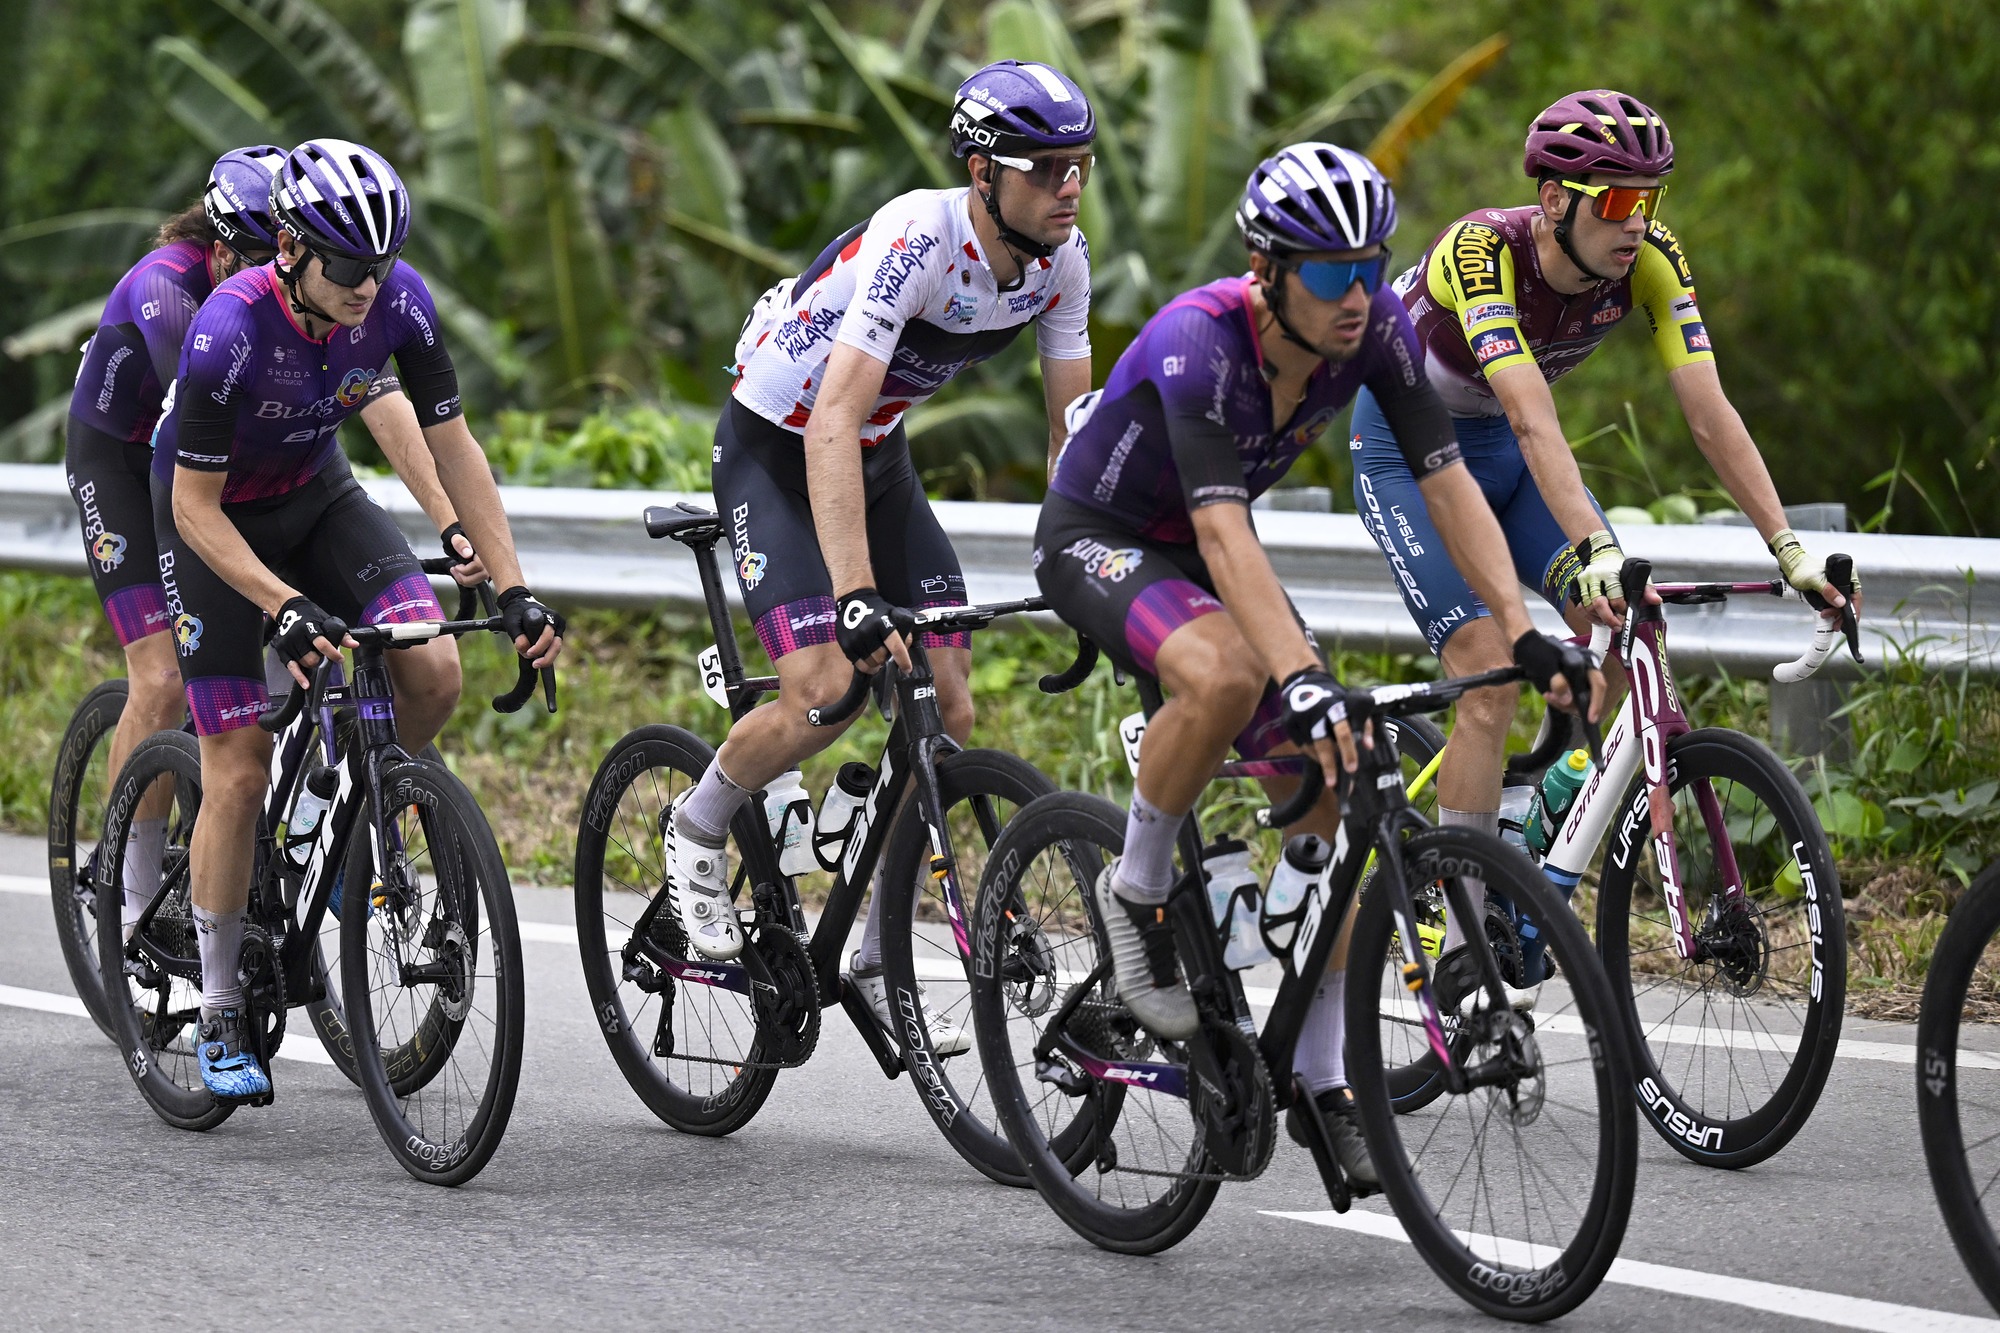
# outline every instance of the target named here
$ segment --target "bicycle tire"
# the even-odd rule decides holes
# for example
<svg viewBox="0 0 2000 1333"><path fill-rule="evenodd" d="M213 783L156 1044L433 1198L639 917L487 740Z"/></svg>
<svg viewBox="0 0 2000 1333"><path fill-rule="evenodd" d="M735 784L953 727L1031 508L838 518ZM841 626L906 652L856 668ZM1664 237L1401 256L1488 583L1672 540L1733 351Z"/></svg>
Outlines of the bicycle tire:
<svg viewBox="0 0 2000 1333"><path fill-rule="evenodd" d="M1106 1080L1091 1080L1076 1110L1053 1136L1040 1114L1051 1098L1046 1085L1037 1097L1024 1082L1016 1036L1025 1036L1031 1071L1035 1030L1016 1034L1014 1021L1063 1010L1054 1000L1032 1014L1009 989L1005 968L1010 904L1022 903L1039 912L1031 926L1068 927L1068 939L1049 947L1049 983L1061 984L1063 951L1088 958L1086 978L1109 954L1087 894L1103 864L1122 848L1126 814L1100 796L1060 790L1035 800L1009 820L990 854L974 917L973 1000L976 1038L995 1109L1033 1185L1056 1214L1076 1232L1106 1251L1153 1254L1180 1242L1198 1225L1215 1198L1221 1178L1186 1101ZM1181 1159L1156 1197L1143 1193L1135 1207L1122 1204L1126 1168L1117 1155L1119 1124L1149 1118L1167 1159ZM1128 1040L1137 1027L1102 982L1101 1026ZM1176 1146L1149 1102L1179 1101L1178 1119L1185 1121L1185 1151ZM1081 1181L1093 1171L1095 1188L1116 1172L1120 1202L1107 1201ZM1107 1142L1113 1145L1110 1167L1102 1170ZM1120 1050L1113 1058L1133 1061L1141 1056ZM1135 1191L1155 1177L1134 1175ZM1036 869L1052 851L1048 873ZM1140 1048L1154 1045L1140 1033Z"/></svg>
<svg viewBox="0 0 2000 1333"><path fill-rule="evenodd" d="M646 908L665 883L661 820L673 798L691 787L712 761L714 751L694 733L662 724L646 724L627 733L605 754L584 800L578 822L574 893L580 954L594 1019L626 1081L659 1119L683 1133L725 1136L752 1120L769 1096L779 1071L760 1058L755 1018L748 999L713 986L691 987L671 980L651 991L625 976L624 950ZM678 922L663 909L652 918L660 942L683 958ZM698 990L704 1021L692 1024L667 1016L678 1007L679 991ZM732 1075L718 1084L712 1071L703 1090L696 1087L697 1072L731 1068L713 1061L738 1056ZM692 1059L681 1052L682 1037L695 1027L708 1054ZM663 1030L671 1042L671 1056L654 1057ZM649 963L641 971L648 986L662 979ZM673 1061L684 1072L685 1084L658 1061ZM713 1055L719 1029L727 1052ZM608 939L607 923L618 933L615 943Z"/></svg>
<svg viewBox="0 0 2000 1333"><path fill-rule="evenodd" d="M104 813L100 807L96 820L88 819L85 792L100 747L114 733L129 696L129 683L122 678L103 682L90 691L74 710L61 740L51 784L46 835L51 898L60 950L77 995L102 1033L115 1039L102 980L97 935L96 886L84 872L90 857L78 858L78 843L94 830L101 837Z"/></svg>
<svg viewBox="0 0 2000 1333"><path fill-rule="evenodd" d="M1618 1253L1632 1206L1639 1142L1620 1008L1581 924L1523 855L1492 836L1451 827L1415 832L1404 843L1403 855L1410 884L1466 876L1481 878L1549 921L1549 945L1563 963L1563 986L1575 996L1575 1023L1557 1024L1534 1012L1532 1075L1494 1086L1470 1088L1434 1111L1399 1112L1391 1102L1382 1049L1382 1030L1407 1026L1411 1010L1391 896L1378 888L1364 896L1356 921L1348 969L1346 1064L1382 1188L1413 1244L1439 1278L1467 1303L1493 1317L1533 1323L1568 1313L1595 1291ZM1502 1046L1472 1035L1476 1014L1463 1021L1451 1039L1455 1056L1470 1064L1496 1058ZM1467 1214L1459 1216L1453 1205L1476 1162ZM1450 1160L1454 1143L1471 1140L1458 1166ZM1488 1228L1527 1232L1526 1236L1485 1234ZM1442 1187L1442 1200L1432 1200L1425 1182ZM1405 1144L1414 1144L1425 1163L1414 1163ZM1518 1187L1519 1202L1504 1197L1510 1184ZM1378 960L1357 973L1355 959ZM1537 1217L1550 1226L1537 1236Z"/></svg>
<svg viewBox="0 0 2000 1333"><path fill-rule="evenodd" d="M1645 970L1675 963L1666 918L1634 907L1635 884L1647 888L1641 908L1660 898L1640 876L1655 873L1644 774L1636 776L1612 822L1599 877L1598 939L1607 974L1625 1009L1638 1080L1634 1086L1642 1111L1661 1137L1692 1162L1728 1169L1753 1165L1779 1152L1808 1122L1834 1062L1842 1022L1846 973L1845 917L1837 871L1819 819L1797 778L1766 746L1736 731L1702 728L1672 741L1667 756L1687 914L1702 916L1701 890L1719 883L1711 857L1694 850L1696 832L1706 832L1694 783L1729 787L1715 796L1729 840L1752 910L1713 928L1732 954L1723 960L1681 964L1678 975ZM1775 1056L1786 1056L1784 1072L1759 1104L1757 1088L1771 1083ZM1759 801L1772 818L1768 824L1742 808ZM1773 833L1782 833L1781 856L1771 850ZM1804 945L1805 959L1778 957ZM1720 1089L1721 1108L1710 1107L1711 1089ZM1746 1045L1754 1057L1738 1062L1734 1054ZM1717 990L1735 1002L1717 1009ZM1711 1072L1717 1050L1727 1069ZM1688 1018L1699 995L1698 1019ZM1762 970L1744 977L1759 958ZM1804 1005L1787 997L1801 991Z"/></svg>
<svg viewBox="0 0 2000 1333"><path fill-rule="evenodd" d="M174 783L161 899L152 924L163 946L177 951L174 956L198 960L188 898L187 853L202 793L199 743L185 732L159 732L137 744L114 785L105 820L106 872L111 883L122 883L125 834L140 798L160 780ZM106 1004L106 1016L123 1064L144 1100L163 1121L179 1129L205 1132L231 1116L237 1104L217 1101L203 1084L190 1035L199 1015L184 1008L191 998L198 1008L198 983L182 981L183 1008L169 1011L180 1019L169 1033L156 1020L158 999L148 1000L150 1013L142 1014L133 1001L163 994L158 987L149 992L128 980L126 1004ZM100 975L124 978L127 952L123 936L121 895L99 895L96 906ZM167 1005L172 1005L175 981L171 974L163 978Z"/></svg>
<svg viewBox="0 0 2000 1333"><path fill-rule="evenodd" d="M905 801L888 840L880 886L910 885L911 893L894 895L883 905L882 960L893 1011L906 1017L903 1030L892 1034L927 1112L955 1150L974 1168L1001 1184L1025 1188L1030 1181L992 1111L974 1053L969 1089L953 1079L951 1059L938 1055L924 1020L919 987L928 978L930 1007L955 1021L971 1024L970 985L938 880L931 875L929 831L915 799ZM1003 802L1017 811L1056 786L1028 761L1003 751L976 749L950 754L937 765L939 796L947 817L968 930L976 914L976 890L992 847L1007 821L996 806ZM926 915L943 921L942 929L925 930L916 918ZM925 945L926 977L917 975L917 944Z"/></svg>
<svg viewBox="0 0 2000 1333"><path fill-rule="evenodd" d="M389 765L381 774L381 791L395 809L397 866L375 867L368 911L350 897L342 916L342 994L366 1101L387 1147L412 1178L451 1187L472 1179L487 1164L505 1134L518 1085L523 1039L524 990L520 937L506 867L489 825L469 791L447 770L419 759Z"/></svg>
<svg viewBox="0 0 2000 1333"><path fill-rule="evenodd" d="M1987 1301L2000 1311L2000 1241L1982 1195L1991 1190L1994 1171L2000 1169L1993 1146L2000 1123L1993 1086L1980 1087L1989 1119L1977 1128L1976 1145L1983 1145L1987 1156L1975 1173L1963 1121L1960 1045L1967 997L1978 973L2000 972L2000 956L1981 965L2000 930L2000 861L1983 869L1953 909L1932 958L1923 993L1917 1031L1919 1059L1916 1081L1921 1134L1929 1176L1946 1226L1966 1268ZM1983 1189L1976 1176L1987 1177Z"/></svg>

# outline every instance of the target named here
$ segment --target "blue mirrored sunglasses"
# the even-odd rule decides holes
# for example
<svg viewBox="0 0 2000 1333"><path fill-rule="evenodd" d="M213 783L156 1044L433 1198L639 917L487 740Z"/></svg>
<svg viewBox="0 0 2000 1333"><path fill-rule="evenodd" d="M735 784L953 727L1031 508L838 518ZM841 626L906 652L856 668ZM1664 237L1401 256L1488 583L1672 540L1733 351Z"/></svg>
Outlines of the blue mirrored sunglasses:
<svg viewBox="0 0 2000 1333"><path fill-rule="evenodd" d="M1336 261L1329 260L1294 262L1288 265L1297 273L1307 290L1318 299L1332 301L1340 300L1356 282L1361 282L1364 291L1372 295L1383 283L1391 256L1390 250L1386 246L1376 255L1365 259Z"/></svg>

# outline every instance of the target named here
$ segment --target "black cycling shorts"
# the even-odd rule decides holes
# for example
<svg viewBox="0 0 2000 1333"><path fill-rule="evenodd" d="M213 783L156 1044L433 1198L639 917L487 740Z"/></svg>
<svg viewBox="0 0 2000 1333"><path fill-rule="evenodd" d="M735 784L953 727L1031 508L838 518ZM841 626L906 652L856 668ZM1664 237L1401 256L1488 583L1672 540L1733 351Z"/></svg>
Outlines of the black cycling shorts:
<svg viewBox="0 0 2000 1333"><path fill-rule="evenodd" d="M404 623L445 618L430 584L395 521L365 493L340 455L309 482L283 495L222 506L259 561L331 614L351 624ZM153 515L158 535L161 584L175 635L181 673L198 735L211 735L250 725L269 701L263 665L264 612L214 573L179 535L173 520L171 484L155 487Z"/></svg>
<svg viewBox="0 0 2000 1333"><path fill-rule="evenodd" d="M713 457L713 490L747 609L766 653L774 660L803 647L836 641L834 590L819 544L810 505L802 437L767 421L731 397L718 420ZM914 469L901 424L880 444L862 451L867 549L880 593L891 604L915 609L966 603L962 569ZM925 647L970 647L970 634L922 635Z"/></svg>
<svg viewBox="0 0 2000 1333"><path fill-rule="evenodd" d="M1091 640L1125 670L1157 677L1156 658L1160 647L1175 630L1205 615L1228 613L1195 544L1164 543L1137 536L1111 516L1052 493L1043 501L1032 560L1039 588L1061 620ZM1286 743L1275 682L1268 682L1259 708L1234 745L1245 758L1260 758Z"/></svg>
<svg viewBox="0 0 2000 1333"><path fill-rule="evenodd" d="M97 594L121 647L167 629L169 618L159 577L150 484L152 452L148 442L125 442L72 416L68 419L65 464L69 489L79 512L88 567Z"/></svg>

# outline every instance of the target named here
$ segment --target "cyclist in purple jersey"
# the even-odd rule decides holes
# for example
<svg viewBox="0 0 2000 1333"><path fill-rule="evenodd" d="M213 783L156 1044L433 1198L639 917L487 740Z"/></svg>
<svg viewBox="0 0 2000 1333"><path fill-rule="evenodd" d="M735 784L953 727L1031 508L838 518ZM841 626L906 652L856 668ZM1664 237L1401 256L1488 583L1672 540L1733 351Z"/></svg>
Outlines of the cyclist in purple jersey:
<svg viewBox="0 0 2000 1333"><path fill-rule="evenodd" d="M191 894L204 979L198 1051L204 1082L217 1097L244 1100L268 1094L269 1078L245 1046L238 969L256 818L268 776L271 738L253 723L266 702L260 643L266 615L275 626L270 642L302 688L309 669L339 649L324 633L330 619L387 623L443 618L440 608L396 524L360 490L341 460L334 434L394 358L443 487L457 507L464 533L503 589L499 604L518 651L537 666L551 665L561 648L562 620L526 589L486 457L466 426L440 324L421 279L397 258L409 228L409 196L388 162L363 146L331 139L306 142L286 155L270 185L270 211L279 228L275 263L225 281L194 318L155 443L154 509L162 576L187 696L201 743L204 796L191 843ZM430 643L391 655L399 740L414 752L436 735L458 694L458 660Z"/></svg>
<svg viewBox="0 0 2000 1333"><path fill-rule="evenodd" d="M1360 154L1325 143L1289 146L1252 173L1236 218L1250 249L1250 274L1196 288L1160 310L1121 357L1101 395L1072 409L1073 434L1058 462L1036 534L1034 568L1050 607L1124 666L1156 676L1170 696L1147 724L1121 856L1106 868L1095 889L1123 1001L1156 1036L1184 1040L1197 1028L1196 1009L1180 980L1166 907L1176 831L1232 744L1248 758L1305 748L1322 764L1327 791L1298 829L1335 838L1340 815L1332 784L1356 758L1341 691L1288 600L1250 524L1249 501L1276 482L1366 384L1395 419L1399 444L1441 523L1450 556L1489 597L1515 640L1515 656L1556 704L1572 702L1560 671L1582 669L1580 653L1534 632L1518 589L1504 572L1505 537L1458 457L1448 415L1424 374L1412 326L1400 302L1383 283L1396 213L1389 182ZM1377 1183L1345 1077L1342 1050L1343 940L1301 1033L1297 1073L1327 1115L1344 1169L1362 1193ZM1267 782L1281 800L1297 779Z"/></svg>
<svg viewBox="0 0 2000 1333"><path fill-rule="evenodd" d="M137 741L155 731L179 725L185 707L159 574L152 508L150 443L167 387L174 379L189 323L215 283L275 256L277 234L268 212L269 184L283 151L263 145L230 150L213 164L201 199L163 225L154 251L140 260L114 288L93 338L86 343L68 424L65 466L96 591L127 659L129 695L110 745L108 771L115 775ZM435 479L415 416L392 376L374 383L361 413L380 446L442 531L457 520ZM124 919L134 925L157 888L165 792L136 810L125 865Z"/></svg>

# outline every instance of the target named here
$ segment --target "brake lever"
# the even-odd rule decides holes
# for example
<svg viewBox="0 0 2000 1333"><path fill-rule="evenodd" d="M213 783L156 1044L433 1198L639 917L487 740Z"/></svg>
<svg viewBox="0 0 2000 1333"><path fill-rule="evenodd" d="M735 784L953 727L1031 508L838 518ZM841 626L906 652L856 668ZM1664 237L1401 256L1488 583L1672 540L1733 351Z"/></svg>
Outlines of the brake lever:
<svg viewBox="0 0 2000 1333"><path fill-rule="evenodd" d="M1839 610L1840 625L1852 659L1858 664L1864 661L1858 638L1858 616L1854 606L1856 592L1852 557L1842 552L1828 556L1826 567L1828 581L1842 592L1844 600Z"/></svg>
<svg viewBox="0 0 2000 1333"><path fill-rule="evenodd" d="M1588 751L1593 762L1602 765L1601 743L1601 733L1597 724L1590 719L1589 714L1593 699L1587 672L1572 673L1566 669L1563 673L1565 679L1570 686L1577 719L1581 726Z"/></svg>

